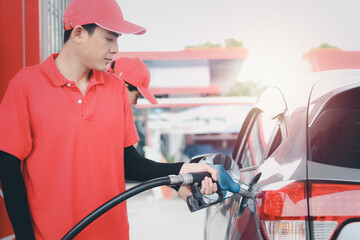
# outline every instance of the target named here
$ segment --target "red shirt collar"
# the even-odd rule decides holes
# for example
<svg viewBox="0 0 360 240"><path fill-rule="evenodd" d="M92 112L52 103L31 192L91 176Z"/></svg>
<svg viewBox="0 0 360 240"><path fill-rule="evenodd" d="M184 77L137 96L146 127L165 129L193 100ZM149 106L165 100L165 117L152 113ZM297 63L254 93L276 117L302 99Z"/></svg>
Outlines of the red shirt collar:
<svg viewBox="0 0 360 240"><path fill-rule="evenodd" d="M55 86L62 86L70 82L72 82L71 81L64 77L61 73L57 67L55 63L55 59L59 54L60 53L56 53L51 55L41 64L41 65L43 73L44 73ZM89 85L93 85L102 84L104 83L103 75L101 71L92 70L92 72Z"/></svg>

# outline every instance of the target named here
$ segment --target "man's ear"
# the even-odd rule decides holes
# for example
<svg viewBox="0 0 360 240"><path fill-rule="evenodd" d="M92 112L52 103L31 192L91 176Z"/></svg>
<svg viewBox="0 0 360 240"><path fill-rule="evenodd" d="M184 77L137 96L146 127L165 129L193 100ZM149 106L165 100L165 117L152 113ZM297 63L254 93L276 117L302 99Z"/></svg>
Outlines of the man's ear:
<svg viewBox="0 0 360 240"><path fill-rule="evenodd" d="M73 38L76 43L80 43L86 33L85 29L80 25L76 25L73 29L72 34L71 32L71 37Z"/></svg>

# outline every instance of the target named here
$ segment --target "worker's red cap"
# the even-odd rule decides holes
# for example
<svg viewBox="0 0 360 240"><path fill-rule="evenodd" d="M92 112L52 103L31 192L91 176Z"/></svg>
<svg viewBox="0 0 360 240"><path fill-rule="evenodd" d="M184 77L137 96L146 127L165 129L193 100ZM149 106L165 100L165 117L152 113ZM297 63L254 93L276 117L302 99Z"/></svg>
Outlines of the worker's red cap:
<svg viewBox="0 0 360 240"><path fill-rule="evenodd" d="M149 102L153 104L157 104L157 101L154 96L149 90L150 78L150 72L148 68L145 63L138 58L130 58L124 57L116 60L115 61L114 65L112 65L112 72L118 76L123 80L128 83L136 87L143 97L145 97Z"/></svg>
<svg viewBox="0 0 360 240"><path fill-rule="evenodd" d="M146 29L134 24L124 20L122 12L119 6L115 0L73 0L67 7L64 14L63 19L64 26L65 30L69 30L73 28L77 25L95 24L107 30L121 34L141 34L145 33Z"/></svg>

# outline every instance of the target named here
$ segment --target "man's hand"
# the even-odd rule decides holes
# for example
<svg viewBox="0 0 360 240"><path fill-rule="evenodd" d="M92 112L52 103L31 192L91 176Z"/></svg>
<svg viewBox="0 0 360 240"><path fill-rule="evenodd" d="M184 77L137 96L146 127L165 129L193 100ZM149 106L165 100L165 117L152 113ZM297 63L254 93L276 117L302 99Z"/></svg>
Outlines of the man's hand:
<svg viewBox="0 0 360 240"><path fill-rule="evenodd" d="M192 195L192 193L188 186L181 186L177 192L180 198L181 198L186 201L188 197Z"/></svg>
<svg viewBox="0 0 360 240"><path fill-rule="evenodd" d="M212 181L217 181L217 171L213 168L206 164L192 163L184 163L181 169L180 170L179 174L182 174L196 172L209 172L211 175L212 179L207 177L201 182L201 191L200 189L201 194L210 195L216 192L217 190L217 184Z"/></svg>

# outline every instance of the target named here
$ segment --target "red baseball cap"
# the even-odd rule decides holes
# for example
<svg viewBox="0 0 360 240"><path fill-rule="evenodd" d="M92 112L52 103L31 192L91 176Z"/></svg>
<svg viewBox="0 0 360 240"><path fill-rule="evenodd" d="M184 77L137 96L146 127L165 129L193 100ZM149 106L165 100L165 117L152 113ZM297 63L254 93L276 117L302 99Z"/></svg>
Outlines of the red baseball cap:
<svg viewBox="0 0 360 240"><path fill-rule="evenodd" d="M130 58L125 57L117 59L113 62L112 67L112 72L118 76L123 80L128 83L136 87L142 96L146 98L149 102L153 104L157 104L157 101L154 96L149 90L150 78L150 72L148 68L145 63L138 58Z"/></svg>
<svg viewBox="0 0 360 240"><path fill-rule="evenodd" d="M146 29L144 28L124 20L122 12L119 6L115 0L73 0L67 7L63 17L64 29L69 30L78 25L95 24L107 30L121 34L141 34L145 33Z"/></svg>

